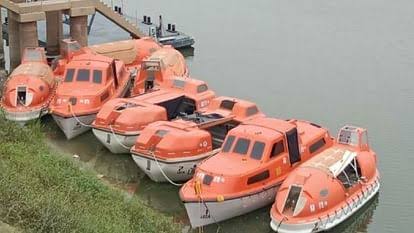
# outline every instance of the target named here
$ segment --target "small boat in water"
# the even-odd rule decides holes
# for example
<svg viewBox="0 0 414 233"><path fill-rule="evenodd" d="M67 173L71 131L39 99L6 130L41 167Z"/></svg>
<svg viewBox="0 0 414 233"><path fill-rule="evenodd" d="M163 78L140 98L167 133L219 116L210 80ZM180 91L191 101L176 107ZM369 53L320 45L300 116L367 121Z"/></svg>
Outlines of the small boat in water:
<svg viewBox="0 0 414 233"><path fill-rule="evenodd" d="M147 125L156 121L165 120L172 120L179 116L183 116L191 114L198 110L207 107L211 100L215 97L215 93L208 88L207 84L203 81L185 77L171 77L160 83L159 86L146 93L137 96L132 98L114 99L103 106L92 125L94 134L99 140L106 147L113 153L129 153L130 149L134 144L139 134Z"/></svg>
<svg viewBox="0 0 414 233"><path fill-rule="evenodd" d="M272 118L255 118L241 124L229 132L219 153L203 161L197 166L194 177L182 186L179 195L185 206L192 227L197 227L221 221L247 213L273 203L277 189L289 173L305 161L333 145L333 140L329 134L328 130L310 122L297 120L286 121Z"/></svg>
<svg viewBox="0 0 414 233"><path fill-rule="evenodd" d="M113 59L102 55L85 53L73 57L69 63L65 65L64 78L57 89L55 98L50 107L52 116L67 138L70 139L90 129L90 125L94 120L102 105L111 99L124 96L130 88L133 76L127 69L122 61Z"/></svg>
<svg viewBox="0 0 414 233"><path fill-rule="evenodd" d="M10 120L23 123L33 119L36 119L48 113L48 106L53 98L57 84L58 83L51 68L48 66L44 48L26 48L23 53L22 62L11 74L5 84L1 105L5 113L5 117Z"/></svg>
<svg viewBox="0 0 414 233"><path fill-rule="evenodd" d="M168 23L166 29L163 23L162 15L159 16L159 24L157 25L153 23L150 16L146 16L144 15L142 20L139 24L140 29L149 36L153 38L163 45L170 45L177 49L185 48L192 46L195 42L194 38L180 31L176 30L176 25L174 24Z"/></svg>
<svg viewBox="0 0 414 233"><path fill-rule="evenodd" d="M314 157L300 166L288 176L279 189L275 202L271 210L271 228L278 232L289 233L293 232L308 233L328 230L343 222L367 203L378 193L380 186L380 176L376 166L377 162L376 154L371 149L368 143L367 133L365 129L352 126L345 126L340 131L337 140L333 146Z"/></svg>
<svg viewBox="0 0 414 233"><path fill-rule="evenodd" d="M160 182L167 182L185 181L192 178L196 167L199 162L219 152L224 139L228 132L241 123L257 117L264 117L264 114L259 111L255 103L230 97L218 97L213 99L206 110L202 112L198 111L192 114L180 117L178 120L170 121L160 121L150 124L141 131L140 135L131 150L132 156L135 162L153 181Z"/></svg>

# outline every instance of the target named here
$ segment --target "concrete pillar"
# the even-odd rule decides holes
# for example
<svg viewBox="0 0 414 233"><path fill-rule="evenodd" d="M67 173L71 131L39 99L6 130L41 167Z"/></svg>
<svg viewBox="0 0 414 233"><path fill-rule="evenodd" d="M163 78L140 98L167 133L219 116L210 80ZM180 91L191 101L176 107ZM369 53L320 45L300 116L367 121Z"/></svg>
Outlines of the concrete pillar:
<svg viewBox="0 0 414 233"><path fill-rule="evenodd" d="M46 47L47 53L49 55L55 56L53 55L59 55L60 51L60 42L63 37L62 11L52 11L50 12L46 12L46 31L47 29L46 37L47 43Z"/></svg>
<svg viewBox="0 0 414 233"><path fill-rule="evenodd" d="M0 31L1 35L0 44L0 69L4 69L5 65L4 54L4 48L3 39L2 26L3 24L1 12L1 7L0 9Z"/></svg>
<svg viewBox="0 0 414 233"><path fill-rule="evenodd" d="M23 51L26 47L39 47L38 41L37 26L37 22L28 22L20 23L16 20L17 16L15 12L8 11L9 29L9 37L10 59L10 70L12 70L20 64Z"/></svg>
<svg viewBox="0 0 414 233"><path fill-rule="evenodd" d="M20 64L20 52L19 33L19 23L15 20L18 16L13 12L9 10L8 11L8 28L9 46L10 66L10 72Z"/></svg>
<svg viewBox="0 0 414 233"><path fill-rule="evenodd" d="M83 16L71 16L70 19L70 34L71 38L77 41L83 47L88 45L87 25L87 21L88 17L87 15Z"/></svg>

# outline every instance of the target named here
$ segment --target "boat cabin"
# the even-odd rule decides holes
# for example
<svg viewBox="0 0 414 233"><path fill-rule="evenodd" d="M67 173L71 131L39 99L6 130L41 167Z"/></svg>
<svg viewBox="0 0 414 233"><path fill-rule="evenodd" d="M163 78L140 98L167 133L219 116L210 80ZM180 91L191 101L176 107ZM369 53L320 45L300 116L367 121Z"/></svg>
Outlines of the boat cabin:
<svg viewBox="0 0 414 233"><path fill-rule="evenodd" d="M55 100L52 106L55 113L59 113L61 115L71 115L67 107L69 103L73 106L74 113L76 110L87 111L98 111L102 104L106 102L113 97L122 95L122 92L126 91L128 78L130 78L130 74L122 61L115 60L101 55L82 54L75 57L66 65L62 81L57 89Z"/></svg>
<svg viewBox="0 0 414 233"><path fill-rule="evenodd" d="M192 114L197 110L205 108L215 96L214 92L208 88L207 84L203 81L199 80L180 77L174 77L162 83L163 88L127 99L118 99L111 102L104 106L98 115L94 125L99 128L104 128L109 127L109 123L113 123L113 130L118 133L129 131L136 131L141 130L146 125L155 121L164 120L171 120L181 116Z"/></svg>
<svg viewBox="0 0 414 233"><path fill-rule="evenodd" d="M195 175L195 179L200 179L205 187L213 191L212 196L218 192L224 195L230 195L239 192L279 183L298 165L332 145L333 141L327 130L315 124L306 121L294 120L287 121L271 118L255 118L251 120L243 123L229 132L222 147L221 152L201 163Z"/></svg>

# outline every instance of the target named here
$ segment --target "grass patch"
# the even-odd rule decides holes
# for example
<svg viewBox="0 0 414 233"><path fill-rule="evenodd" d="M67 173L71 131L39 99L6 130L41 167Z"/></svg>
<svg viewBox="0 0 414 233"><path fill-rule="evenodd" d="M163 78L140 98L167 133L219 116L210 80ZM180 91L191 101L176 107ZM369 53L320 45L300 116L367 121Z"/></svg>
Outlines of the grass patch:
<svg viewBox="0 0 414 233"><path fill-rule="evenodd" d="M90 170L81 169L79 165L64 156L56 156L46 144L40 123L33 122L23 128L6 120L0 112L0 219L27 232L147 232L180 232L181 226L173 222L172 218L159 213L148 207L141 201L134 197L127 197L123 192L107 186L96 177L96 173Z"/></svg>

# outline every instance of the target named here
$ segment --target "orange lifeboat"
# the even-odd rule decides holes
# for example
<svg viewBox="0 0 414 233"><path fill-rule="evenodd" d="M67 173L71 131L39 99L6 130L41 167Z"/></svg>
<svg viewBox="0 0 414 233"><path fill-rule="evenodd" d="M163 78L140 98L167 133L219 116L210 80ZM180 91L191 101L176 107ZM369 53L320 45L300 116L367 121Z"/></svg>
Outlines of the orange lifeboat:
<svg viewBox="0 0 414 233"><path fill-rule="evenodd" d="M29 120L36 119L40 117L48 112L48 106L52 99L57 86L57 82L53 73L52 69L48 66L44 49L42 48L25 48L23 55L22 62L11 74L5 84L4 94L1 102L1 106L5 112L5 117L10 120L24 123Z"/></svg>
<svg viewBox="0 0 414 233"><path fill-rule="evenodd" d="M144 93L152 89L169 77L175 76L184 77L188 77L188 69L184 58L182 54L177 50L170 46L164 46L156 51L147 58L144 59L138 74L132 91L132 95L136 95Z"/></svg>
<svg viewBox="0 0 414 233"><path fill-rule="evenodd" d="M56 73L63 74L66 65L71 61L73 57L83 54L96 54L123 61L127 69L128 69L132 72L136 72L140 68L142 61L156 51L160 49L160 45L152 38L147 37L139 39L119 41L102 44L94 45L82 48L77 41L70 39L64 39L61 44L61 57L52 66Z"/></svg>
<svg viewBox="0 0 414 233"><path fill-rule="evenodd" d="M328 148L333 144L333 140L330 136L327 129L306 121L292 120L287 121L271 118L257 118L243 123L229 132L219 153L203 161L197 166L194 177L185 184L180 191L180 197L184 204L192 227L197 227L217 222L247 213L272 203L277 189L289 173L302 163L315 155Z"/></svg>
<svg viewBox="0 0 414 233"><path fill-rule="evenodd" d="M191 114L195 111L206 107L215 96L214 92L208 89L207 85L204 81L183 77L174 77L163 81L160 86L147 93L132 98L116 99L109 102L102 107L92 125L95 136L113 153L129 153L130 149L134 144L138 136L145 126L156 121L163 120L170 120L174 119L178 116Z"/></svg>
<svg viewBox="0 0 414 233"><path fill-rule="evenodd" d="M131 149L132 156L136 164L153 180L157 182L166 182L184 181L191 178L198 163L207 158L219 152L224 139L229 131L241 123L257 117L264 117L264 114L260 112L255 104L251 102L239 99L228 97L218 97L213 100L205 111L183 116L174 121L159 121L151 124L143 129L135 144Z"/></svg>
<svg viewBox="0 0 414 233"><path fill-rule="evenodd" d="M53 118L64 133L68 140L88 130L90 125L93 121L102 105L111 99L124 96L130 87L133 76L126 68L123 62L105 56L93 54L82 54L73 57L71 61L65 66L64 78L57 89L55 98L50 106Z"/></svg>
<svg viewBox="0 0 414 233"><path fill-rule="evenodd" d="M316 156L300 166L288 176L280 188L277 194L276 200L271 210L271 224L272 229L278 232L310 232L308 233L328 230L339 224L351 216L378 193L380 186L380 177L376 166L377 162L376 154L371 149L368 143L367 135L367 131L361 128L350 126L345 126L340 130L338 138L334 145Z"/></svg>

